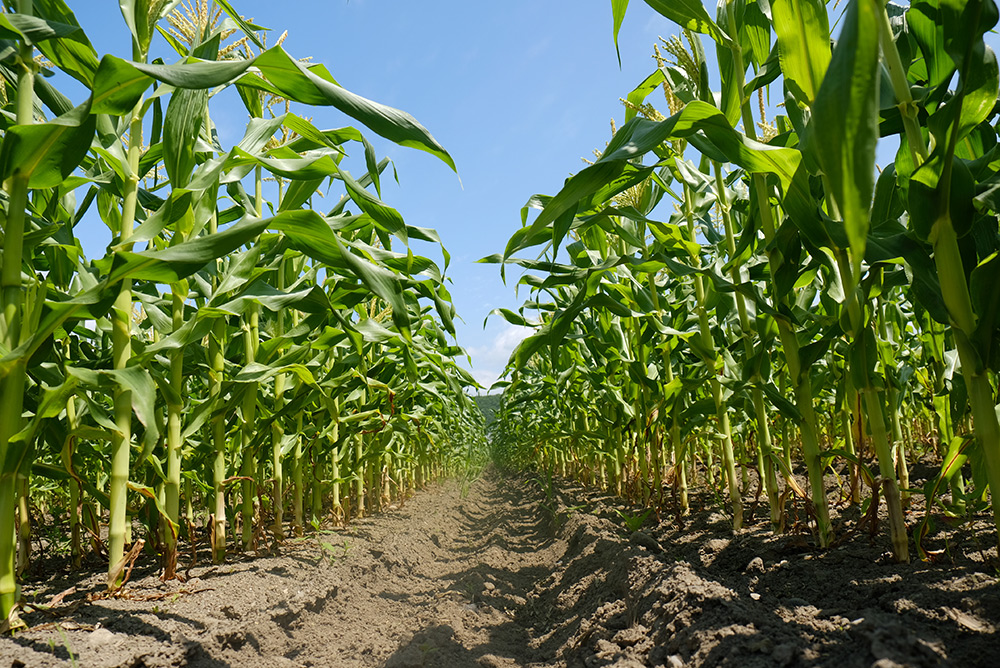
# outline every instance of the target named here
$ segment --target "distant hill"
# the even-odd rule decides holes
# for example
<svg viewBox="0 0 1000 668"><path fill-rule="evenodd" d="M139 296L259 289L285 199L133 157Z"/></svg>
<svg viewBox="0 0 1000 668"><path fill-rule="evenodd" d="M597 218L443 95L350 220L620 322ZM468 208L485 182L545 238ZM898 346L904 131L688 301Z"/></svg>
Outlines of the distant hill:
<svg viewBox="0 0 1000 668"><path fill-rule="evenodd" d="M479 407L485 418L487 426L495 420L495 413L500 409L501 394L476 395L473 398Z"/></svg>

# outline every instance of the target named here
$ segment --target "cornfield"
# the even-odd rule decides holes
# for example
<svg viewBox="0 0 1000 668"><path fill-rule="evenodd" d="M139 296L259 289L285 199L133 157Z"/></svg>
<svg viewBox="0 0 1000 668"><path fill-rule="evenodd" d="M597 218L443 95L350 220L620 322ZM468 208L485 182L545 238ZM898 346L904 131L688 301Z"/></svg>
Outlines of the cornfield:
<svg viewBox="0 0 1000 668"><path fill-rule="evenodd" d="M289 108L332 107L391 142L429 152L454 168L451 157L413 117L341 88L324 66L290 56L281 43L267 48L262 27L248 23L228 2L123 1L120 8L133 42L129 59L98 54L63 0L16 0L0 16L4 116L2 132L2 319L0 329L0 614L10 628L17 626L18 578L31 563L33 509L62 522L71 536L71 557L77 565L92 552L107 560L109 590L118 589L143 548L161 556L164 578L176 578L179 538L210 539L213 560L222 562L230 549L247 550L331 518L338 523L399 501L436 476L455 472L483 451L482 418L463 390L476 383L455 362L453 310L443 267L403 246L414 240L441 245L435 231L408 225L381 197L380 179L388 164L356 127L322 130ZM247 111L246 132L236 145L223 147L212 117L214 96L234 86ZM78 231L104 222L107 251L101 258L85 258ZM173 65L149 56L156 33L176 52ZM85 99L73 101L53 85L70 77L86 88ZM355 178L346 169L349 149L364 157L365 174Z"/></svg>
<svg viewBox="0 0 1000 668"><path fill-rule="evenodd" d="M158 558L164 581L183 577L183 561L201 545L215 561L400 504L429 481L495 464L578 479L652 508L626 525L666 512L685 516L697 492L725 511L736 533L753 523L759 505L776 533L806 528L820 550L884 516L893 560L932 559L933 516L961 520L991 512L1000 535L998 384L1000 365L1000 187L1000 67L985 38L1000 18L994 0L916 0L905 7L876 0L720 0L714 17L700 0L645 0L677 33L654 47L655 70L622 98L625 119L606 145L554 195L531 196L505 249L481 261L516 269L531 295L521 308L494 311L511 324L533 329L509 360L499 410L489 427L467 391L479 385L459 364L446 250L435 230L410 225L381 196L389 165L362 132L432 155L454 170L453 158L413 116L349 92L321 64L291 52L226 0L119 0L133 49L127 58L98 54L65 0L4 0L0 21L0 230L0 624L17 630L21 579L31 565L37 520L62 531L72 565L106 564L108 596L120 591L141 554ZM242 139L226 147L213 117L226 90L235 91L247 115ZM321 130L308 113L329 107L359 125ZM106 243L103 257L87 258L81 238L98 228ZM629 0L612 0L614 44L627 15ZM915 464L934 471L921 486L910 483ZM413 252L418 242L441 254L441 264ZM848 527L845 506L861 519Z"/></svg>
<svg viewBox="0 0 1000 668"><path fill-rule="evenodd" d="M568 475L683 516L696 476L720 492L735 531L746 525L746 500L765 494L774 531L786 531L791 505L803 508L818 546L830 546L848 530L831 523L830 504L860 506L869 522L885 511L894 559L933 558L923 547L932 509L958 519L989 509L1000 524L1000 441L996 391L1000 265L998 223L997 58L983 38L998 22L993 0L919 0L904 6L869 0L830 5L815 0L723 1L713 18L698 0L645 1L681 31L655 48L656 69L623 99L626 120L594 162L568 179L558 194L532 196L505 251L482 261L520 267L532 297L518 310L495 311L512 324L535 328L511 358L499 420L490 428L493 452L502 463ZM932 462L936 472L923 487L910 486L909 469L918 459ZM898 147L890 164L876 165L878 142ZM612 1L616 42L629 2Z"/></svg>

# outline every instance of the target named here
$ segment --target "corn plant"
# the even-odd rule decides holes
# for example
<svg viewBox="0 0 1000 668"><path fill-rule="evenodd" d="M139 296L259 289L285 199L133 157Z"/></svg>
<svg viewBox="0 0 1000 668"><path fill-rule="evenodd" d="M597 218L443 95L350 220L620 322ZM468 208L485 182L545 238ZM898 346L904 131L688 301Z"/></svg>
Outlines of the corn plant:
<svg viewBox="0 0 1000 668"><path fill-rule="evenodd" d="M687 490L682 473L700 457L712 485L720 461L735 530L741 527L744 495L735 467L754 470L768 496L772 526L781 531L787 499L800 498L813 518L818 545L834 540L828 505L832 473L848 470L847 500L858 503L860 481L866 481L872 502L885 502L894 558L910 559L904 504L915 490L923 492L929 508L949 484L959 508L982 508L991 490L1000 489L996 410L995 293L987 288L997 268L998 232L992 161L996 147L997 60L982 38L998 21L993 1L929 0L904 8L874 0L853 0L840 9L810 0L784 0L762 3L723 0L713 18L699 2L645 2L684 31L656 49L657 69L625 98L625 122L593 163L570 178L556 196L533 196L505 251L485 261L517 264L533 272L520 280L539 294L520 313L500 312L509 321L538 328L513 354L503 422L540 419L522 408L550 378L561 384L573 373L565 364L567 342L586 342L604 360L617 360L583 397L620 383L630 411L620 415L605 411L609 437L626 448L567 442L574 458L589 447L616 459L615 470L637 464L639 478L662 498L662 470L673 475L675 490ZM922 403L938 435L941 473L922 490L909 489L907 459L914 449L907 432ZM524 463L532 429L497 426L503 456ZM578 412L593 414L587 403L569 402L542 423L574 424ZM876 170L876 143L887 136L900 140L894 163ZM924 377L905 359L919 355L935 361L933 377ZM629 2L613 2L615 41ZM720 80L710 79L705 36L713 47ZM969 409L973 434L957 434L956 419ZM776 91L785 113L766 119L767 105ZM808 477L808 492L796 480L796 450ZM958 358L961 376L944 374L948 356ZM667 113L657 110L649 95L662 88ZM539 260L520 259L517 252L542 246ZM971 462L972 485L967 486L961 467ZM667 438L674 444L668 459L661 445ZM629 373L616 376L619 359ZM543 358L548 376L536 374ZM529 223L528 208L541 209Z"/></svg>
<svg viewBox="0 0 1000 668"><path fill-rule="evenodd" d="M227 2L122 1L122 17L133 39L130 59L97 54L64 0L5 2L0 24L6 54L0 66L6 111L1 148L3 253L0 275L0 612L13 628L18 604L18 575L29 565L32 480L66 481L73 562L79 566L89 550L107 561L109 590L117 590L142 549L160 554L164 578L175 577L183 535L193 544L208 537L214 560L224 560L230 543L245 550L285 536L288 498L292 532L300 534L331 505L335 521L347 521L342 485L356 485L354 515L399 502L434 476L456 472L482 449L482 418L464 391L476 382L455 364L454 314L443 268L399 245L415 240L441 245L435 231L411 226L381 199L380 177L387 164L355 127L320 130L298 107L332 107L388 140L425 151L455 168L450 156L412 116L353 94L336 82L325 67L264 43L261 27L250 24ZM218 92L235 86L250 115L244 136L234 147L222 146L211 115ZM109 228L106 255L87 259L74 231L99 219ZM39 73L42 62L85 86L86 97L76 106ZM364 155L362 176L348 172L348 152ZM318 192L335 196L332 209L317 212Z"/></svg>

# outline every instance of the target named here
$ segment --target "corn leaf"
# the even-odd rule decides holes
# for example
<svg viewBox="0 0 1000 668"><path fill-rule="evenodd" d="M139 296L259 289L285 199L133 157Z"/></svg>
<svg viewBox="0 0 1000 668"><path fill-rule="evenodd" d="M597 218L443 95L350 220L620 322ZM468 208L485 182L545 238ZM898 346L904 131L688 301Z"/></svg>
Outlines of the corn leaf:
<svg viewBox="0 0 1000 668"><path fill-rule="evenodd" d="M771 0L771 10L782 72L786 85L800 104L811 107L831 60L830 34L825 3L820 0Z"/></svg>
<svg viewBox="0 0 1000 668"><path fill-rule="evenodd" d="M869 217L874 186L875 154L878 132L877 88L879 83L878 60L879 55L877 18L873 4L869 2L856 2L849 5L839 39L827 72L817 93L809 126L808 148L822 168L831 190L830 194L838 205L846 227L855 277L859 274L869 230ZM853 286L845 286L845 291L853 290Z"/></svg>

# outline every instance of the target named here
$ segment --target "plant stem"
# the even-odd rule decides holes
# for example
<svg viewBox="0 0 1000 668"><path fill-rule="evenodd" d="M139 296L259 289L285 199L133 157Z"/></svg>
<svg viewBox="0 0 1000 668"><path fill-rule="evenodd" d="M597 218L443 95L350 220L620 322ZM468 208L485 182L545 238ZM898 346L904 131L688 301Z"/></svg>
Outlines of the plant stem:
<svg viewBox="0 0 1000 668"><path fill-rule="evenodd" d="M892 86L897 99L910 151L916 168L928 159L928 150L917 117L917 112L899 53L894 41L890 22L885 5L877 0L868 0L877 3L876 16L878 21L879 41L884 63L889 73Z"/></svg>
<svg viewBox="0 0 1000 668"><path fill-rule="evenodd" d="M710 388L716 409L716 414L721 441L724 468L730 500L733 508L733 528L735 532L743 528L743 505L735 465L735 460L728 409L723 397L723 392L717 369L711 368ZM711 363L717 362L716 348L712 335L706 305L706 294L701 274L695 274L694 281L702 345L706 351L710 351L712 355ZM692 244L697 244L697 240L692 203L693 196L688 185L684 185L684 210L687 221L689 240ZM691 260L696 268L701 266L700 256L694 255Z"/></svg>
<svg viewBox="0 0 1000 668"><path fill-rule="evenodd" d="M114 413L116 428L112 433L111 444L111 459L109 535L108 550L109 557L108 588L114 590L120 583L123 570L115 568L124 556L126 537L127 512L126 508L130 450L132 435L132 393L117 384L114 393ZM129 170L124 187L120 239L130 249L128 242L132 235L138 200L138 172L142 141L142 99L132 112L129 134L129 144L127 158ZM115 370L125 370L131 357L132 311L131 279L124 279L113 307L112 326L113 364Z"/></svg>
<svg viewBox="0 0 1000 668"><path fill-rule="evenodd" d="M952 329L968 393L975 426L975 434L981 443L986 463L987 477L990 488L994 518L1000 543L1000 424L997 417L995 396L988 369L984 367L978 353L969 338L976 327L976 317L972 305L955 231L948 210L945 206L932 231L931 240L934 247L934 258L941 284L943 297L953 325Z"/></svg>
<svg viewBox="0 0 1000 668"><path fill-rule="evenodd" d="M283 528L284 506L283 496L284 486L284 479L281 454L284 431L278 419L272 421L272 474L273 484L272 488L274 520L272 531L275 538L280 540L284 537ZM286 376L283 372L274 377L274 386L273 413L279 412L284 404L284 394L286 382ZM285 335L285 325L283 312L279 310L273 315L276 319L274 334L278 339ZM287 259L283 258L279 265L278 284L278 289L283 291L285 287L287 266Z"/></svg>
<svg viewBox="0 0 1000 668"><path fill-rule="evenodd" d="M354 435L355 452L354 452L356 484L356 506L355 513L358 518L364 517L365 513L365 491L364 440L362 434L359 432Z"/></svg>
<svg viewBox="0 0 1000 668"><path fill-rule="evenodd" d="M183 366L184 356L183 347L171 351L169 357L169 380L172 391L167 397L167 477L164 485L166 518L161 518L162 532L165 544L164 561L164 579L173 579L175 574L180 515L180 489L182 460L182 422L184 386ZM171 284L172 302L172 325L174 331L178 331L184 324L184 301L187 295L186 282Z"/></svg>
<svg viewBox="0 0 1000 668"><path fill-rule="evenodd" d="M293 523L292 528L294 536L302 536L304 532L303 483L303 469L302 462L303 452L302 445L303 423L303 415L300 411L296 418L296 429L295 444L293 452L293 468L292 472L293 496Z"/></svg>
<svg viewBox="0 0 1000 668"><path fill-rule="evenodd" d="M241 543L243 550L249 550L253 542L253 535L256 468L256 458L251 446L256 425L257 395L258 386L256 382L247 383L242 406L241 445L242 462L241 473L243 479L241 483L242 500L241 505L241 516L242 522ZM244 346L244 365L252 365L256 359L259 336L259 311L253 306L248 321L244 320L243 330Z"/></svg>
<svg viewBox="0 0 1000 668"><path fill-rule="evenodd" d="M804 458L810 483L810 492L816 515L818 539L821 547L826 547L830 540L830 524L814 407L812 385L808 369L801 369L798 338L785 317L776 317L779 335L785 354L786 362L792 382L796 406L802 418L800 430ZM775 228L765 177L755 172L751 177L756 208L760 216L765 242L769 246L768 261L773 291L773 305L778 306L784 302L775 289L774 278L784 261L779 250L773 244ZM734 40L731 47L737 84L741 93L741 113L745 135L752 140L757 140L755 124L749 100L742 92L745 87L745 68L742 49L738 40ZM732 9L727 12L731 34L738 34ZM787 455L789 449L787 437L784 446Z"/></svg>
<svg viewBox="0 0 1000 668"><path fill-rule="evenodd" d="M765 489L768 497L772 527L775 532L779 531L781 522L781 510L773 457L773 449L767 415L762 392L759 386L761 375L755 369L750 380L753 385L751 393L757 425L758 463L759 474L763 479ZM733 223L720 162L713 162L718 202L722 215L730 257L734 258L736 251ZM747 311L745 296L740 292L736 292L735 296L741 329L743 334L744 350L747 362L751 363L754 357L754 348L751 336L752 330ZM734 261L731 270L731 279L736 286L742 283L740 264Z"/></svg>
<svg viewBox="0 0 1000 668"><path fill-rule="evenodd" d="M4 471L0 477L0 621L7 620L18 603L18 588L15 559L15 527L17 470L9 470L7 459L12 456L10 440L21 429L24 390L26 383L26 359L20 359L0 382L0 462ZM3 222L3 263L0 269L0 296L2 311L0 323L0 342L7 351L14 350L20 343L23 318L25 307L22 286L23 247L28 191L28 176L15 172L4 185L9 197L8 207ZM28 41L22 41L18 54L17 125L33 125L33 114L35 65L33 59L33 47ZM29 16L33 13L33 3L29 0L20 0L17 13Z"/></svg>
<svg viewBox="0 0 1000 668"><path fill-rule="evenodd" d="M222 387L225 364L223 344L226 336L226 323L224 318L217 318L213 324L212 333L209 340L210 374L210 388L209 395L216 413L212 419L211 428L213 447L213 474L214 508L212 526L213 563L223 563L226 556L227 533L226 535L227 507L225 493L225 481L227 477L226 452L226 426L225 417L220 410L222 406ZM215 234L216 220L213 215L211 233ZM218 279L215 279L215 287L218 287Z"/></svg>
<svg viewBox="0 0 1000 668"><path fill-rule="evenodd" d="M855 376L864 378L864 386L859 389L863 397L877 457L889 519L890 535L894 559L902 564L909 561L907 531L895 469L895 463L885 426L884 415L885 408L882 396L875 387L873 375L877 372L862 365L861 369L853 369ZM853 345L863 348L863 354L851 359L870 359L878 357L877 342L872 350L866 334L871 334L871 341L876 341L872 323L864 319L851 262L846 251L840 251L836 258L842 282L847 292L845 308L848 314L851 330L849 334L854 339ZM835 202L831 199L831 213L836 217L840 217Z"/></svg>

